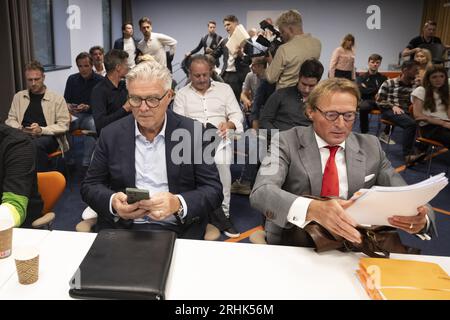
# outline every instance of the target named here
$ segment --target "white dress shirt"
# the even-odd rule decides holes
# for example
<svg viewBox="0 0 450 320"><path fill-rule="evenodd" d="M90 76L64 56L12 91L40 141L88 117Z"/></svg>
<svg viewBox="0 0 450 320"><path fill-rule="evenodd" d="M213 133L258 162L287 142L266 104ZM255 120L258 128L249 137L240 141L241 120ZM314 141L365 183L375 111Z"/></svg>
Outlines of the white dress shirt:
<svg viewBox="0 0 450 320"><path fill-rule="evenodd" d="M217 128L221 122L232 121L236 128L235 133L239 134L243 132L243 117L242 112L231 88L228 84L212 81L210 86L203 96L190 83L178 91L175 97L173 111L181 115L197 120L203 124L210 123Z"/></svg>
<svg viewBox="0 0 450 320"><path fill-rule="evenodd" d="M138 44L138 49L142 52L143 56L147 54L152 56L157 62L164 66L167 66L166 51L165 47L168 47L171 55L174 55L177 43L177 40L171 37L164 34L156 33L152 32L149 40L147 42L143 38Z"/></svg>
<svg viewBox="0 0 450 320"><path fill-rule="evenodd" d="M303 229L310 221L306 221L307 211L312 200L304 197L298 197L294 202L291 207L288 214L287 220L291 223ZM346 200L348 196L348 186L347 171L345 155L345 141L339 144L340 147L335 156L335 161L338 173L339 181L339 197ZM331 151L326 147L330 145L327 143L315 133L315 137L319 148L321 160L322 174L324 173L325 167Z"/></svg>

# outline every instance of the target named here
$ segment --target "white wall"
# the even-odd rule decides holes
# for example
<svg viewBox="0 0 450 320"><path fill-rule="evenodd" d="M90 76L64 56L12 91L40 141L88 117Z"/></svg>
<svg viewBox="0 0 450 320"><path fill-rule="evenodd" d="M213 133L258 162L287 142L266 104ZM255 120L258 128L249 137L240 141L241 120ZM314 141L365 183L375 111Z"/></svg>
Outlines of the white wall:
<svg viewBox="0 0 450 320"><path fill-rule="evenodd" d="M253 11L281 11L289 9L298 9L303 15L305 33L310 33L322 41L322 51L321 60L327 70L332 51L339 45L343 36L348 33L352 33L356 39L356 65L358 69L366 67L367 59L371 53L379 53L384 57L382 68L387 69L389 64L395 64L398 60L398 53L406 46L410 39L419 34L423 7L423 0L398 0L394 1L380 0L343 0L337 1L315 0L229 0L225 1L193 0L182 2L176 0L156 1L133 0L133 12L136 34L141 37L137 23L141 16L148 16L152 20L154 31L164 33L176 38L179 42L174 62L180 62L186 52L194 48L198 43L200 39L207 31L206 25L208 20L216 20L218 24L217 32L223 36L225 32L222 25L222 20L225 15L232 14L236 15L242 24L247 27L254 27L254 25L247 26L247 16ZM369 16L366 11L370 5L378 5L381 9L381 30L367 30L366 21ZM267 18L262 13L260 20ZM181 72L176 72L175 77L179 77Z"/></svg>
<svg viewBox="0 0 450 320"><path fill-rule="evenodd" d="M103 45L102 4L102 0L69 0L67 5L77 5L80 9L80 16L81 20L80 29L69 30L69 42L67 39L59 39L61 44L65 40L66 43L70 43L70 50L71 56L70 60L72 67L71 69L49 72L46 73L46 84L48 88L63 95L66 81L69 75L78 72L75 62L75 58L80 52L89 50L89 48L95 45ZM55 28L67 28L65 22L63 25L55 26ZM58 46L58 39L55 39L55 46ZM69 16L67 13L64 20L66 20Z"/></svg>

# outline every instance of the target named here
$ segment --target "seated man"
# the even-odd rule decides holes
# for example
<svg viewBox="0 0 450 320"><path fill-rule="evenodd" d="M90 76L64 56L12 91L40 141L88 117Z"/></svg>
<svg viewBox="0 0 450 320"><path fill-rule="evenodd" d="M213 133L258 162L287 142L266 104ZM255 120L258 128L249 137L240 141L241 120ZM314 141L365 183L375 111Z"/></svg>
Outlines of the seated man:
<svg viewBox="0 0 450 320"><path fill-rule="evenodd" d="M169 70L158 63L154 61L140 63L126 76L132 114L115 122L103 129L97 144L92 161L81 187L82 198L98 215L97 229L108 228L128 228L136 230L167 229L174 231L182 238L202 239L205 231L208 214L220 205L223 199L222 188L217 170L214 164L206 164L204 159L194 159L194 155L203 154L203 150L206 145L201 143L202 126L197 122L174 113L167 108L174 94L171 88L172 79ZM150 200L144 200L128 205L125 190L128 187L150 190ZM183 142L179 142L181 133Z"/></svg>
<svg viewBox="0 0 450 320"><path fill-rule="evenodd" d="M277 129L281 131L287 130L296 126L310 126L310 120L306 118L305 111L305 102L311 92L320 80L323 74L324 68L322 64L316 59L307 59L301 66L299 74L299 80L296 85L280 89L274 92L269 98L260 114L260 127L266 129Z"/></svg>
<svg viewBox="0 0 450 320"><path fill-rule="evenodd" d="M25 134L16 129L0 124L0 193L1 197L0 214L0 220L10 220L15 227L23 226L28 228L34 220L40 217L42 209L42 202L37 191L37 187L35 165L35 155L32 144L29 137Z"/></svg>
<svg viewBox="0 0 450 320"><path fill-rule="evenodd" d="M351 204L350 198L361 188L369 188L374 185L387 186L398 186L405 185L404 180L394 169L386 157L376 136L352 133L353 123L356 117L357 104L360 96L357 86L347 79L329 79L319 83L310 95L307 104L307 115L313 123L311 127L296 127L273 137L269 155L265 158L259 171L250 199L252 206L263 212L266 218L267 243L272 244L286 244L285 231L294 227L300 228L302 232L302 246L313 246L312 240L303 229L310 222L316 222L328 230L354 243L361 243L361 235L356 229L356 224L351 217L346 214L345 208ZM389 220L390 224L411 234L431 233L434 229L434 214L429 206L418 207L418 214L412 217L392 216ZM324 201L307 199L301 195L341 198ZM373 175L372 179L365 181L369 175Z"/></svg>
<svg viewBox="0 0 450 320"><path fill-rule="evenodd" d="M59 148L65 152L69 147L65 134L69 130L70 118L66 103L63 97L47 89L44 83L45 78L44 69L38 61L32 61L25 66L25 76L28 89L19 92L14 96L8 116L8 118L5 122L8 126L22 130L33 138L32 141L37 151L36 164L37 171L48 171L48 154L54 152Z"/></svg>
<svg viewBox="0 0 450 320"><path fill-rule="evenodd" d="M243 116L231 88L228 84L211 81L211 75L212 69L205 56L201 55L196 55L191 58L191 62L189 67L190 83L179 91L176 96L173 109L178 114L192 118L200 122L206 127L210 127L218 129L221 143L217 146L214 160L217 166L223 188L223 193L224 199L222 205L223 212L217 212L216 216L225 214L228 220L230 216L231 180L231 172L230 168L232 156L232 151L230 137L233 132L240 133L243 131ZM240 233L232 226L231 221L223 221L225 223L220 223L214 224L229 237L239 237Z"/></svg>
<svg viewBox="0 0 450 320"><path fill-rule="evenodd" d="M73 117L70 126L70 130L82 129L90 131L95 133L96 131L94 120L92 114L90 99L93 88L105 78L93 72L93 64L91 56L86 52L81 52L76 58L76 62L79 72L70 76L67 80L64 95L69 111ZM89 166L92 154L95 144L95 137L87 135L84 138L84 148L82 164L86 169ZM74 158L71 162L75 162Z"/></svg>
<svg viewBox="0 0 450 320"><path fill-rule="evenodd" d="M415 86L414 82L418 72L418 63L415 61L405 61L401 67L401 75L394 79L388 79L382 84L378 92L378 98L377 102L382 112L382 117L392 122L403 129L403 133L402 150L406 165L411 165L423 156L420 154L414 154L414 146L416 130L416 122L410 114L408 109L411 102L411 94ZM380 141L385 141L383 135L380 135ZM389 129L387 127L384 133L387 134Z"/></svg>
<svg viewBox="0 0 450 320"><path fill-rule="evenodd" d="M368 63L368 71L362 75L358 76L356 80L361 93L360 114L360 125L361 133L368 133L369 129L369 113L375 108L377 108L376 95L378 91L381 86L387 79L387 77L378 72L378 70L382 60L381 56L377 54L373 54L369 56Z"/></svg>

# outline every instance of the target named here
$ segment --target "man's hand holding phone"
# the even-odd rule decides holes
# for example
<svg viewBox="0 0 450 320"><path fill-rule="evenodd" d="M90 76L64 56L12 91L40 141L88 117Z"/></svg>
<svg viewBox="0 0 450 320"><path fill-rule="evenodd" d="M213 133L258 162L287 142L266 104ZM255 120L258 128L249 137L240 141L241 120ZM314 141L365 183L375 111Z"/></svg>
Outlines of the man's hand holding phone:
<svg viewBox="0 0 450 320"><path fill-rule="evenodd" d="M22 131L33 136L37 136L41 135L42 132L42 128L36 123L32 123L30 126L26 126L22 128Z"/></svg>
<svg viewBox="0 0 450 320"><path fill-rule="evenodd" d="M122 192L117 192L119 193L114 194L112 201L112 206L118 216L126 220L132 220L142 218L147 215L147 211L139 207L139 201L132 204L127 203L128 196Z"/></svg>

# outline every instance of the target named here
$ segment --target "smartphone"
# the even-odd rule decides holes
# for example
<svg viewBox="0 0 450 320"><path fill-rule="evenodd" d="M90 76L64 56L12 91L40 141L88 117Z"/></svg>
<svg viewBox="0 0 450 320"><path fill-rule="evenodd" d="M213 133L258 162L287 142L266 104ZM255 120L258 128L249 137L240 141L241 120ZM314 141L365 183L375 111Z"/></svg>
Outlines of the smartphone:
<svg viewBox="0 0 450 320"><path fill-rule="evenodd" d="M129 205L139 201L144 200L148 200L150 199L149 192L148 190L133 188L126 188L127 201Z"/></svg>

